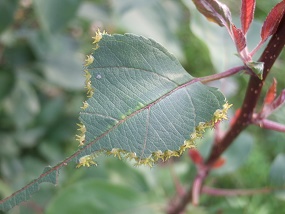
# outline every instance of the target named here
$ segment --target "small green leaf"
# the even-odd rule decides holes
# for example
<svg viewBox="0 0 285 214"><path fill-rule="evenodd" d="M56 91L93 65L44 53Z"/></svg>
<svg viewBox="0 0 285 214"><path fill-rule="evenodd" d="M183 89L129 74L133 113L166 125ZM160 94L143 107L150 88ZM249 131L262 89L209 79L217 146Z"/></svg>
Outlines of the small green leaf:
<svg viewBox="0 0 285 214"><path fill-rule="evenodd" d="M165 160L172 156L180 156L185 149L193 146L194 138L201 137L206 127L213 127L216 120L214 115L220 115L218 120L225 118L226 110L229 105L225 105L225 98L218 90L204 85L197 81L185 71L178 61L160 45L152 40L130 34L122 35L104 35L102 39L97 33L95 40L96 50L92 56L88 56L86 61L88 69L86 72L88 93L91 97L86 102L80 115L81 122L80 129L83 133L78 138L84 146L78 156L79 160L79 166L88 166L96 163L90 161L93 153L104 151L120 158L122 154L136 160L138 164L151 165L159 159Z"/></svg>
<svg viewBox="0 0 285 214"><path fill-rule="evenodd" d="M252 69L252 70L257 76L261 81L263 78L264 62L248 62L247 65L248 67Z"/></svg>
<svg viewBox="0 0 285 214"><path fill-rule="evenodd" d="M42 26L43 28L49 32L54 33L58 32L60 30L66 26L67 24L75 15L80 2L79 0L47 0L49 1L43 0L35 0L34 2L35 6L35 10Z"/></svg>

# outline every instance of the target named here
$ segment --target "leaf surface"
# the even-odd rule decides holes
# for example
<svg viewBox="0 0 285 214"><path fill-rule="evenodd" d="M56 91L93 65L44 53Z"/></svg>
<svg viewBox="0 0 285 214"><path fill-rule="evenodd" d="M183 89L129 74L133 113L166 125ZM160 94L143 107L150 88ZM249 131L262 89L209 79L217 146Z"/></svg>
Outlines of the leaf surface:
<svg viewBox="0 0 285 214"><path fill-rule="evenodd" d="M216 89L203 85L186 72L177 60L160 45L152 40L130 34L124 35L104 35L93 55L94 59L93 63L88 66L88 71L91 76L91 82L94 92L93 96L87 100L86 108L80 113L80 119L86 130L84 133L86 146L82 148L81 156L89 155L93 152L106 151L120 157L118 151L134 158L140 164L146 164L150 165L158 159L166 159L172 156L178 156L187 148L192 147L187 143L190 138L190 133L194 139L198 125L213 126L213 116L217 109L222 109L225 102L224 96ZM203 131L205 127L200 127Z"/></svg>
<svg viewBox="0 0 285 214"><path fill-rule="evenodd" d="M232 24L232 29L235 41L236 46L238 51L241 52L246 46L246 40L244 34L241 29L235 27L237 26L233 25Z"/></svg>
<svg viewBox="0 0 285 214"><path fill-rule="evenodd" d="M254 13L256 2L255 0L242 0L241 15L240 19L241 19L242 30L243 34L246 34L249 28L249 27L253 20L254 14Z"/></svg>
<svg viewBox="0 0 285 214"><path fill-rule="evenodd" d="M261 35L262 43L266 41L268 38L270 36L275 33L280 22L284 14L285 10L285 1L283 0L284 1L280 2L277 4L275 6L270 12L266 18L266 20L265 20L261 30Z"/></svg>
<svg viewBox="0 0 285 214"><path fill-rule="evenodd" d="M51 33L56 33L64 28L67 24L75 15L78 7L79 7L80 1L78 0L60 0L62 1L52 0L47 1L43 0L35 0L34 3L35 10L39 20L41 24L44 29Z"/></svg>
<svg viewBox="0 0 285 214"><path fill-rule="evenodd" d="M270 175L269 173L270 183L274 186L280 186L278 187L284 186L285 182L284 178L285 172L285 167L284 163L285 159L285 154L283 153L279 153L275 158L270 168Z"/></svg>

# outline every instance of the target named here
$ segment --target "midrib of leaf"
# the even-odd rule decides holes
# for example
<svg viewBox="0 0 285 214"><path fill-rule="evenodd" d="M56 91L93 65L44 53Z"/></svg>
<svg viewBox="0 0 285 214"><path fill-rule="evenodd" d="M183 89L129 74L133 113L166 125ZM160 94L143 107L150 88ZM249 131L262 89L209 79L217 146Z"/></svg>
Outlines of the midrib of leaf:
<svg viewBox="0 0 285 214"><path fill-rule="evenodd" d="M147 123L145 139L145 144L146 144L149 121L149 116L150 111L153 106L173 93L190 85L194 83L199 81L199 78L195 78L197 79L192 79L189 81L171 90L170 91L159 98L148 104L140 109L136 110L132 113L124 118L125 119L117 120L116 118L110 117L112 119L118 122L111 128L107 131L102 134L92 141L88 143L88 144L78 151L78 152L82 153L81 152L86 150L99 140L106 136L107 135L112 131L125 122L142 111L146 110L149 111L148 113L147 120L146 118ZM84 112L80 114L96 114L94 113L88 112ZM106 117L104 114L103 117Z"/></svg>

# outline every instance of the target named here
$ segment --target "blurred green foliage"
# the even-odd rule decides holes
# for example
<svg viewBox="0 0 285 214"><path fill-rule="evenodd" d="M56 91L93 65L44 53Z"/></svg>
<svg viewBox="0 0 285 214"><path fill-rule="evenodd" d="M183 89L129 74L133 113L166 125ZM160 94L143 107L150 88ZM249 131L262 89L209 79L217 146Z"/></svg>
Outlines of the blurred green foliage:
<svg viewBox="0 0 285 214"><path fill-rule="evenodd" d="M85 99L83 68L84 56L92 51L91 38L98 27L110 33L130 32L150 37L161 43L181 61L192 76L203 76L222 71L239 62L223 30L209 23L192 8L190 0L179 1L169 0L91 0L87 1L71 0L0 0L0 197L5 197L22 187L41 173L45 166L56 164L77 149L75 138L80 107ZM71 165L61 172L58 187L43 185L30 201L10 211L10 213L46 213L51 214L62 213L114 213L115 211L127 213L163 213L168 202L175 193L174 177L178 177L186 187L190 185L196 170L186 154L182 158L173 160L165 164L160 164L153 169L133 167L132 163L108 157L100 157L98 168L76 169ZM206 183L212 186L223 188L261 188L265 186L285 186L284 170L285 134L260 129L256 127L250 127L247 132L240 136L224 156L227 161L225 166L212 173ZM187 213L285 213L284 191L278 191L274 194L240 197L217 197L203 196L201 207L195 208L189 205ZM245 87L248 77L243 74L213 83L227 96L230 103L234 104L231 114L239 107L245 91ZM257 19L250 34L250 48L258 43L260 22L265 19L265 15L277 1L257 1ZM271 84L272 77L276 77L278 82L278 91L285 88L284 69L285 53L278 59L265 87L266 90ZM209 132L202 142L198 142L199 148L205 156L209 150L213 133ZM271 118L285 124L284 107ZM226 1L234 14L238 19L237 1ZM226 121L224 127L229 125Z"/></svg>

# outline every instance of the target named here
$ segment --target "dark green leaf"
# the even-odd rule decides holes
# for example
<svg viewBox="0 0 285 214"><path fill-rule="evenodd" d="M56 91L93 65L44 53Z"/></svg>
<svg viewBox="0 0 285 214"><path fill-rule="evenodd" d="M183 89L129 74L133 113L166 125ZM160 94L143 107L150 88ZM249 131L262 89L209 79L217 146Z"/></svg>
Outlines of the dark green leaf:
<svg viewBox="0 0 285 214"><path fill-rule="evenodd" d="M95 163L93 159L96 154L104 151L119 157L124 154L142 164L151 165L159 159L166 159L172 156L179 156L186 148L193 147L193 141L203 134L205 128L213 126L215 122L224 118L229 105L225 103L225 98L218 90L204 85L197 81L184 70L177 60L160 45L152 40L128 34L130 35L116 35L112 36L104 35L100 42L100 35L96 40L95 46L97 49L93 55L94 61L89 55L87 78L87 87L90 93L94 90L93 96L88 99L80 116L82 122L81 129L86 145L62 162L50 170L46 170L40 177L13 195L0 202L0 209L6 211L23 201L28 200L31 194L37 191L41 182L50 182L54 183L59 169L71 161L79 161L79 165L88 166Z"/></svg>
<svg viewBox="0 0 285 214"><path fill-rule="evenodd" d="M190 134L194 133L197 126L208 122L212 125L213 115L217 109L222 109L226 98L216 89L208 87L194 80L183 68L175 58L160 45L153 40L129 34L112 36L105 35L97 45L98 49L93 53L94 61L88 67L91 78L92 89L94 93L92 97L87 100L87 108L81 112L80 119L86 129L85 138L86 146L82 150L78 157L89 155L94 152L103 151L119 156L120 152L132 157L140 164L151 164L159 158L166 159L172 156L179 156L185 147L189 147ZM196 138L195 133L192 140Z"/></svg>

